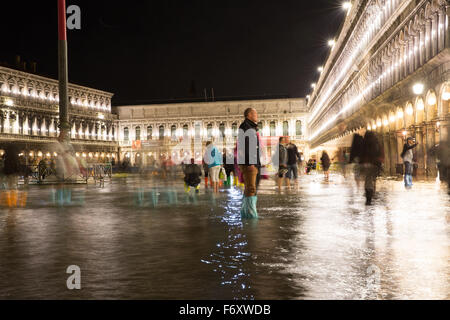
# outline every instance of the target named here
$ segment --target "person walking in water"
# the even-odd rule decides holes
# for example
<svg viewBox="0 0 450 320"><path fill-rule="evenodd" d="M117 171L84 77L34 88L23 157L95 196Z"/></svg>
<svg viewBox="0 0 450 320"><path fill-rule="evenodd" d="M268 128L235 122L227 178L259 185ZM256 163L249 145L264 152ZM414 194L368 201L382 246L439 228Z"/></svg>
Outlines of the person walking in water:
<svg viewBox="0 0 450 320"><path fill-rule="evenodd" d="M278 150L278 154L274 154L279 157L278 158L278 167L279 167L277 175L277 184L279 192L281 192L282 184L283 184L283 180L286 180L289 186L290 181L289 180L286 176L287 176L288 170L288 152L284 144L285 143L285 139L284 137L280 137L279 141Z"/></svg>
<svg viewBox="0 0 450 320"><path fill-rule="evenodd" d="M222 155L219 151L217 147L212 144L212 142L208 142L206 146L207 147L205 157L205 161L208 165L209 174L209 178L211 179L213 186L214 193L219 193L219 176L222 163Z"/></svg>
<svg viewBox="0 0 450 320"><path fill-rule="evenodd" d="M244 113L245 121L240 125L238 137L238 164L243 176L245 186L243 204L241 210L241 214L242 218L258 218L257 207L257 189L259 184L260 178L261 159L260 158L260 145L258 122L258 112L253 108L247 108Z"/></svg>
<svg viewBox="0 0 450 320"><path fill-rule="evenodd" d="M413 185L413 157L414 159L413 149L417 147L418 145L419 144L415 143L415 139L411 137L409 137L404 145L401 157L403 160L405 169L404 176L405 188L407 189L411 189Z"/></svg>
<svg viewBox="0 0 450 320"><path fill-rule="evenodd" d="M366 205L371 205L376 189L376 182L377 178L380 173L384 157L383 151L374 132L370 131L367 131L364 137L364 140L360 157L362 172L364 174L365 182L365 187Z"/></svg>
<svg viewBox="0 0 450 320"><path fill-rule="evenodd" d="M329 170L331 165L331 161L329 156L327 152L325 151L323 151L321 159L320 159L322 163L322 168L324 173L325 181L328 182L329 180Z"/></svg>
<svg viewBox="0 0 450 320"><path fill-rule="evenodd" d="M298 189L298 164L301 160L301 158L300 154L296 145L291 142L289 137L286 137L285 140L288 157L287 165L288 171L286 178L291 181L291 179L294 183L294 187ZM290 186L290 181L289 184Z"/></svg>

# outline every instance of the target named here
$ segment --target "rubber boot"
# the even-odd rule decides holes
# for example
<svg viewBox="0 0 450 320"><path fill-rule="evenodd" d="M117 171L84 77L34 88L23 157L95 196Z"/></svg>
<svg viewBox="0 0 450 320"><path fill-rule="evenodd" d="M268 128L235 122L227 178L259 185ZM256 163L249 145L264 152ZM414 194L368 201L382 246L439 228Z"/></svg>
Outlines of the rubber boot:
<svg viewBox="0 0 450 320"><path fill-rule="evenodd" d="M243 202L243 204L241 210L241 217L244 219L257 219L258 215L256 207L257 203L257 196L252 196L254 197L244 197Z"/></svg>
<svg viewBox="0 0 450 320"><path fill-rule="evenodd" d="M234 186L237 187L239 183L238 177L236 176L232 177L234 178Z"/></svg>
<svg viewBox="0 0 450 320"><path fill-rule="evenodd" d="M227 187L231 187L231 176L230 174L227 178L226 185Z"/></svg>
<svg viewBox="0 0 450 320"><path fill-rule="evenodd" d="M373 194L374 194L373 190L366 189L366 205L370 206L371 204L372 206L372 202Z"/></svg>
<svg viewBox="0 0 450 320"><path fill-rule="evenodd" d="M208 188L208 177L205 177L205 188Z"/></svg>
<svg viewBox="0 0 450 320"><path fill-rule="evenodd" d="M190 192L190 187L186 184L185 183L184 188L185 192L188 193Z"/></svg>

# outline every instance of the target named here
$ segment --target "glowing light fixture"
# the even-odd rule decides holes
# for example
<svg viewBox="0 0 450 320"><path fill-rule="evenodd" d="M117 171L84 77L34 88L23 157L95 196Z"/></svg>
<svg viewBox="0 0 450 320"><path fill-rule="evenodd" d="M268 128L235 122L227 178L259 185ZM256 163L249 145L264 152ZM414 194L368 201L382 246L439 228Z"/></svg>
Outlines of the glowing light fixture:
<svg viewBox="0 0 450 320"><path fill-rule="evenodd" d="M347 1L345 2L343 2L342 7L344 10L348 11L350 10L352 6L351 2Z"/></svg>
<svg viewBox="0 0 450 320"><path fill-rule="evenodd" d="M5 103L7 105L5 106L12 107L14 104L13 100L9 99L6 99Z"/></svg>
<svg viewBox="0 0 450 320"><path fill-rule="evenodd" d="M423 94L424 90L424 85L421 83L416 83L413 87L413 91L415 95L419 95Z"/></svg>
<svg viewBox="0 0 450 320"><path fill-rule="evenodd" d="M334 47L336 43L334 39L328 41L328 46L333 47Z"/></svg>

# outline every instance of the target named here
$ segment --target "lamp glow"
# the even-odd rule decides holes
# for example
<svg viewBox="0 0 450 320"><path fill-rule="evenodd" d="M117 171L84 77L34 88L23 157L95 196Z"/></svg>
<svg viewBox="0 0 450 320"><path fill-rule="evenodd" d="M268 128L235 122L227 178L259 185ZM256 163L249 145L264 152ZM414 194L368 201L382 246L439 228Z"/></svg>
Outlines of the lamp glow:
<svg viewBox="0 0 450 320"><path fill-rule="evenodd" d="M424 90L424 85L421 83L416 83L413 87L413 91L415 95L419 95L423 94Z"/></svg>

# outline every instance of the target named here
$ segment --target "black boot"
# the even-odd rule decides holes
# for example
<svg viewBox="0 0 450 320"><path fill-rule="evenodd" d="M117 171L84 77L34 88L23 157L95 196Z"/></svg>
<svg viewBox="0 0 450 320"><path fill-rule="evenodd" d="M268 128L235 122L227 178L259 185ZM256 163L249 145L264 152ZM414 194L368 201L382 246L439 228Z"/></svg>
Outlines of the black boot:
<svg viewBox="0 0 450 320"><path fill-rule="evenodd" d="M366 189L366 205L370 205L372 204L372 200L374 192L373 190Z"/></svg>

